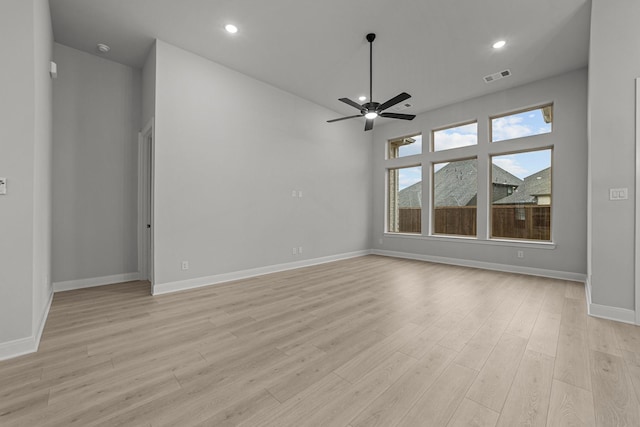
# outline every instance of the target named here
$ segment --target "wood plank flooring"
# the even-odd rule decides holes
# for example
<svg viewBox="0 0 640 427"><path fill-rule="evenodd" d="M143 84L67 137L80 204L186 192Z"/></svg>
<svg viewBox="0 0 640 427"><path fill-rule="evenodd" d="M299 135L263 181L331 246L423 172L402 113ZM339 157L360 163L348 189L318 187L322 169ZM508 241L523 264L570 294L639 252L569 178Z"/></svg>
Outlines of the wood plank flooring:
<svg viewBox="0 0 640 427"><path fill-rule="evenodd" d="M587 317L584 288L580 283L375 256L367 256L152 298L147 282L132 282L55 294L38 353L0 362L0 426L325 426L348 427L381 426L640 426L640 327Z"/></svg>

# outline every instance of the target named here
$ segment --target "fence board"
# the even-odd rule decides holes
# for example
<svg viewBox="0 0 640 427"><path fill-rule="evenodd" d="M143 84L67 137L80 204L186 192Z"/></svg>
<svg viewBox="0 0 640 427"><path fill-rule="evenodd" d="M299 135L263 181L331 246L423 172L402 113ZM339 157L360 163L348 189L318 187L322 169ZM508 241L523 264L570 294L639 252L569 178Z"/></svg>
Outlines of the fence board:
<svg viewBox="0 0 640 427"><path fill-rule="evenodd" d="M421 233L421 208L399 208L399 232L404 233Z"/></svg>
<svg viewBox="0 0 640 427"><path fill-rule="evenodd" d="M491 237L535 240L550 240L551 212L551 206L525 205L493 205L491 215ZM472 236L477 235L477 210L475 206L447 206L435 208L434 217L434 234L442 234ZM421 208L399 208L399 232L414 233L421 233Z"/></svg>

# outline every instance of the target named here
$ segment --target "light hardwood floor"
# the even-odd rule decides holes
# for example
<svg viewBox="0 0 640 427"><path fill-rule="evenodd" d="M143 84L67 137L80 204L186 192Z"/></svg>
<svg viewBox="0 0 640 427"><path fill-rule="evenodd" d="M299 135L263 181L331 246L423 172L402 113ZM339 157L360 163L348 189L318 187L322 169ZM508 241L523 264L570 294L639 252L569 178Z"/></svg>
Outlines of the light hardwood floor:
<svg viewBox="0 0 640 427"><path fill-rule="evenodd" d="M147 283L133 282L56 294L38 352L0 363L0 425L49 426L129 425L134 426L329 426L346 427L381 426L640 426L640 328L587 316L583 284L572 282L374 256L368 256L152 298Z"/></svg>

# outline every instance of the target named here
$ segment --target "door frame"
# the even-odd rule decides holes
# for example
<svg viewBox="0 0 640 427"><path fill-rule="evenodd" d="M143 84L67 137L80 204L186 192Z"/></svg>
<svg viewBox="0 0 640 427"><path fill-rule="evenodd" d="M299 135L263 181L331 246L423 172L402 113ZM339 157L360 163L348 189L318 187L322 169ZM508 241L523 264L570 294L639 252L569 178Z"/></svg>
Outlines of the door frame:
<svg viewBox="0 0 640 427"><path fill-rule="evenodd" d="M640 77L635 79L635 87L636 91L635 95L635 149L636 153L635 166L635 278L635 323L640 326Z"/></svg>
<svg viewBox="0 0 640 427"><path fill-rule="evenodd" d="M155 133L154 118L151 118L141 131L138 134L138 219L137 223L138 239L138 270L141 280L149 280L151 284L151 294L154 293L154 195L155 151ZM148 250L146 236L147 231L148 217L151 225ZM150 143L149 146L145 145L149 139Z"/></svg>

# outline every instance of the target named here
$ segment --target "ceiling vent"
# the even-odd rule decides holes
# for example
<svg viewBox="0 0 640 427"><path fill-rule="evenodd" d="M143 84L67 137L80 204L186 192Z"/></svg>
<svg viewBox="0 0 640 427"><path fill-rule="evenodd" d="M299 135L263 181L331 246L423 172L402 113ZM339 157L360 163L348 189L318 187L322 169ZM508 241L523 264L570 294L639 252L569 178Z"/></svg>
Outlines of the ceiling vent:
<svg viewBox="0 0 640 427"><path fill-rule="evenodd" d="M393 110L398 111L402 111L412 107L412 104L408 103L403 103L394 107Z"/></svg>
<svg viewBox="0 0 640 427"><path fill-rule="evenodd" d="M508 69L500 72L485 76L483 80L487 83L490 83L503 78L511 76L511 71Z"/></svg>

